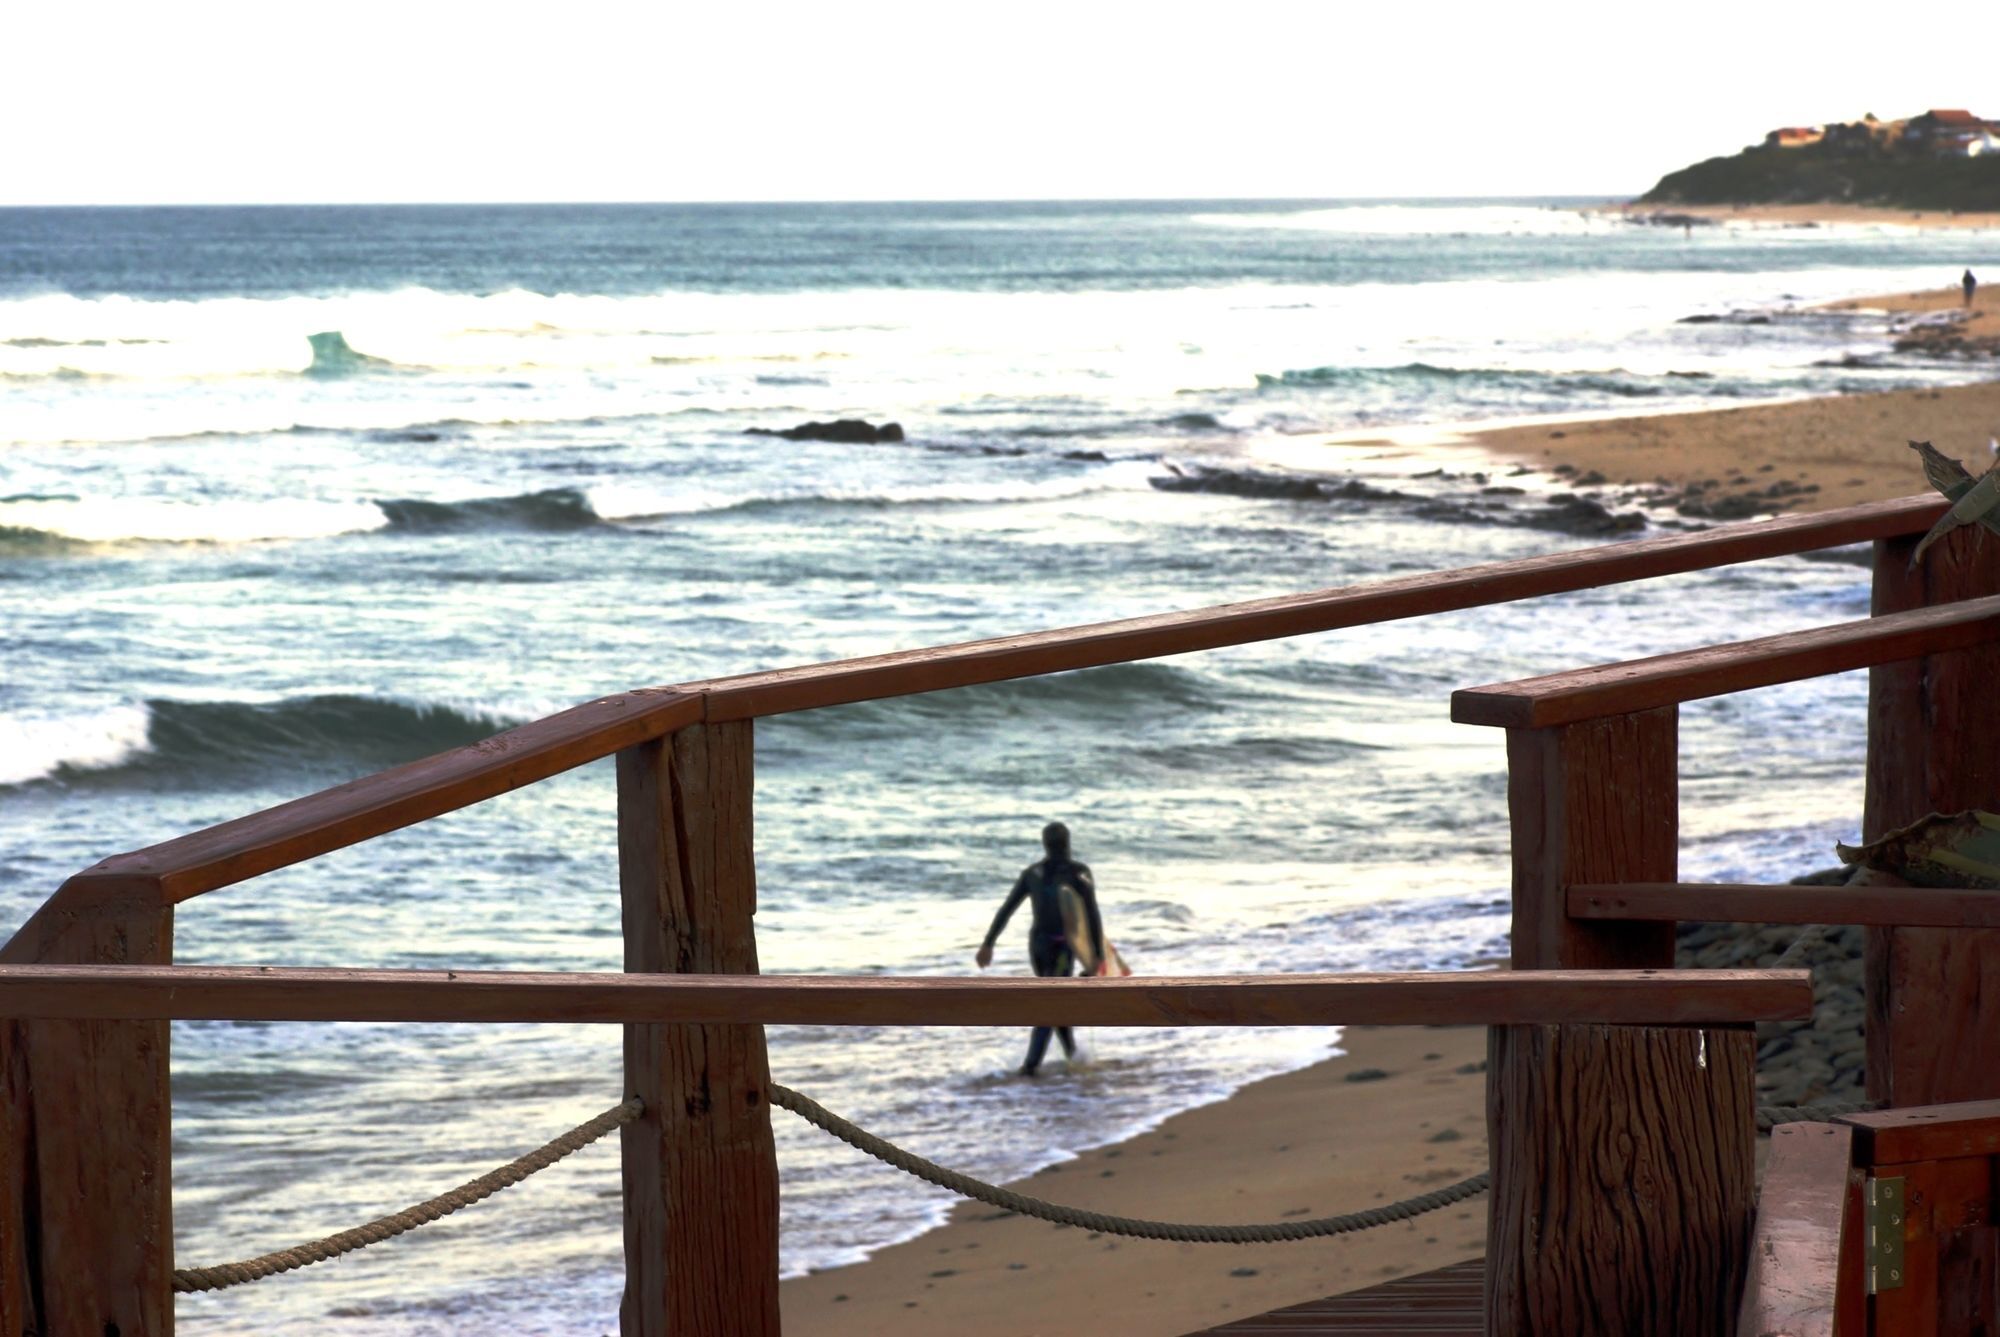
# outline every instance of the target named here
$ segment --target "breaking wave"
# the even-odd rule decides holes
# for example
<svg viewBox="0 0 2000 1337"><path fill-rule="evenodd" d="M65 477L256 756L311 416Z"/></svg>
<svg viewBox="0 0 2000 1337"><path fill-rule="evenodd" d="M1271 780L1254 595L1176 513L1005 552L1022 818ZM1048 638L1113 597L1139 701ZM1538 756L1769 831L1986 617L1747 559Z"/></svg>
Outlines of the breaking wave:
<svg viewBox="0 0 2000 1337"><path fill-rule="evenodd" d="M514 722L489 709L347 694L325 694L269 702L152 700L75 717L0 719L0 788L33 785L213 785L251 773L306 772L366 773L481 740Z"/></svg>
<svg viewBox="0 0 2000 1337"><path fill-rule="evenodd" d="M1628 397L1649 397L1687 392L1685 386L1676 386L1670 376L1646 376L1620 370L1596 372L1545 372L1495 368L1453 368L1418 362L1389 367L1351 367L1333 366L1288 370L1274 375L1259 373L1255 377L1258 390L1375 387L1399 384L1471 382L1498 390L1528 390L1549 393L1592 393Z"/></svg>
<svg viewBox="0 0 2000 1337"><path fill-rule="evenodd" d="M52 554L130 543L223 543L322 538L340 534L382 528L387 521L379 507L365 501L325 501L288 498L199 502L145 498L29 498L0 501L0 555Z"/></svg>

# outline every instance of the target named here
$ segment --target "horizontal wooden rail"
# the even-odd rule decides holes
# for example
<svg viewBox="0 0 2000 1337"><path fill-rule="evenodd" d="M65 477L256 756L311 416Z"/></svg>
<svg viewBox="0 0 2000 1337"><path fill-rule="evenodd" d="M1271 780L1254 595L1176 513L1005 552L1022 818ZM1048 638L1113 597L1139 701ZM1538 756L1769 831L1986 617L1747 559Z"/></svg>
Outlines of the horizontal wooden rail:
<svg viewBox="0 0 2000 1337"><path fill-rule="evenodd" d="M1634 713L1703 698L1899 661L2000 640L2000 595L1824 627L1454 692L1450 717L1458 723L1519 728L1541 728Z"/></svg>
<svg viewBox="0 0 2000 1337"><path fill-rule="evenodd" d="M1842 1116L1836 1122L1853 1127L1862 1161L1876 1165L1936 1159L2000 1156L2000 1099L1881 1110Z"/></svg>
<svg viewBox="0 0 2000 1337"><path fill-rule="evenodd" d="M1946 503L1928 494L1826 512L1722 527L1700 533L1623 543L1295 595L681 685L706 696L709 720L749 718L1165 656L1491 605L1923 531L1942 513Z"/></svg>
<svg viewBox="0 0 2000 1337"><path fill-rule="evenodd" d="M0 966L0 1018L437 1022L523 1022L1007 1026L1061 1023L1094 1026L1600 1023L1646 1025L1732 1024L1807 1018L1813 1005L1806 971L1494 971L1098 979L681 975L348 970L259 967Z"/></svg>
<svg viewBox="0 0 2000 1337"><path fill-rule="evenodd" d="M695 722L734 720L1118 663L1484 606L1924 532L1947 504L1928 494L1828 511L1254 601L636 691L594 701L482 741L101 862L69 880L76 895L93 898L138 893L176 902L485 800Z"/></svg>
<svg viewBox="0 0 2000 1337"><path fill-rule="evenodd" d="M1571 918L1590 920L1697 921L1748 923L2000 928L2000 891L1869 885L1838 887L1744 884L1624 883L1572 885L1566 889L1567 910Z"/></svg>
<svg viewBox="0 0 2000 1337"><path fill-rule="evenodd" d="M471 744L384 771L130 853L110 857L69 881L94 893L150 891L173 903L483 801L696 722L702 713L699 696L673 690L645 689L590 702Z"/></svg>

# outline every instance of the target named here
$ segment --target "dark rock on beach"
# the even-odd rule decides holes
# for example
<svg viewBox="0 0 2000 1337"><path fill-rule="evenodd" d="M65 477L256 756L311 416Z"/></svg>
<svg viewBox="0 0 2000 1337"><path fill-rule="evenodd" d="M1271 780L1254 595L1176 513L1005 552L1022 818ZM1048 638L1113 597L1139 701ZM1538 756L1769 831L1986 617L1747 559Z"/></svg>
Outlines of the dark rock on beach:
<svg viewBox="0 0 2000 1337"><path fill-rule="evenodd" d="M1260 499L1319 501L1333 499L1363 501L1413 501L1418 499L1410 494L1379 488L1352 479L1337 481L1318 477L1167 462L1168 474L1152 476L1148 481L1158 490L1173 492L1200 492Z"/></svg>
<svg viewBox="0 0 2000 1337"><path fill-rule="evenodd" d="M871 444L901 442L906 438L900 423L890 422L877 426L862 420L843 419L829 422L812 421L787 429L749 428L746 434L778 437L795 441L807 440L851 444Z"/></svg>
<svg viewBox="0 0 2000 1337"><path fill-rule="evenodd" d="M1476 483L1483 489L1476 493L1422 495L1379 487L1354 478L1342 479L1167 462L1168 473L1148 480L1161 491L1210 493L1263 499L1399 505L1416 518L1446 523L1533 528L1584 537L1607 537L1643 530L1648 522L1640 511L1614 512L1593 498L1569 492L1532 506L1511 505L1499 498L1522 490L1490 487L1487 474L1450 475L1438 470L1417 477Z"/></svg>
<svg viewBox="0 0 2000 1337"><path fill-rule="evenodd" d="M1568 492L1531 507L1509 507L1499 504L1469 504L1447 499L1424 503L1413 511L1418 517L1448 523L1495 525L1537 529L1583 537L1606 537L1643 530L1648 522L1640 512L1614 512L1595 499Z"/></svg>
<svg viewBox="0 0 2000 1337"><path fill-rule="evenodd" d="M1759 1105L1794 1105L1864 1100L1865 1064L1863 964L1866 931L1858 926L1827 928L1792 964L1812 970L1815 1004L1812 1020L1758 1024L1756 1096ZM1676 964L1681 968L1729 969L1768 968L1806 931L1797 925L1757 925L1690 923L1679 927ZM1840 868L1793 880L1800 885L1842 885L1851 870Z"/></svg>
<svg viewBox="0 0 2000 1337"><path fill-rule="evenodd" d="M1596 500L1573 494L1564 494L1541 506L1517 513L1516 522L1527 527L1554 531L1584 537L1598 537L1639 531L1646 527L1646 519L1638 512L1614 512Z"/></svg>

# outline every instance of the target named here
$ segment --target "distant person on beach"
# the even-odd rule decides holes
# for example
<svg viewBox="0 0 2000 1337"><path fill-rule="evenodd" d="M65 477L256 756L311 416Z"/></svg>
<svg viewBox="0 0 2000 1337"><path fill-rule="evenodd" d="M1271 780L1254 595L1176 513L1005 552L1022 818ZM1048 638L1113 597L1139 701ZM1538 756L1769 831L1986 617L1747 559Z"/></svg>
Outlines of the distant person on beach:
<svg viewBox="0 0 2000 1337"><path fill-rule="evenodd" d="M1081 946L1090 960L1104 959L1102 926L1090 868L1071 858L1069 830L1063 823L1053 821L1041 833L1046 857L1023 870L996 916L974 959L982 970L992 963L994 943L1024 899L1032 903L1032 919L1029 935L1029 956L1035 975L1044 977L1073 975ZM1060 1041L1066 1057L1074 1057L1075 1043L1071 1027L1035 1026L1021 1071L1022 1076L1035 1077L1045 1055L1052 1031ZM1064 914L1065 891L1082 905L1084 923L1075 923L1076 914ZM1072 944L1066 921L1091 937L1089 944Z"/></svg>
<svg viewBox="0 0 2000 1337"><path fill-rule="evenodd" d="M1968 308L1972 306L1978 283L1976 278L1969 268L1964 271L1961 282L1964 304Z"/></svg>

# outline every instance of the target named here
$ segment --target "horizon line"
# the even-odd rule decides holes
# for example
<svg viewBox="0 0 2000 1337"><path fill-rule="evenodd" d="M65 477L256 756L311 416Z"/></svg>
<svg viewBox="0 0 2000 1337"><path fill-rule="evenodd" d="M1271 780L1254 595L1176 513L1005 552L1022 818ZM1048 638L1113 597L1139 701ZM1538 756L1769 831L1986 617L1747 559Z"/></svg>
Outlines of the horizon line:
<svg viewBox="0 0 2000 1337"><path fill-rule="evenodd" d="M1574 201L1630 202L1637 197L1618 192L1562 192L1558 193L1378 195L1321 196L1311 195L1225 195L983 196L715 199L558 199L205 200L0 202L0 211L46 209L289 208L604 207L720 207L777 206L812 207L860 205L1005 204L1259 204L1290 203L1342 205L1485 202Z"/></svg>

